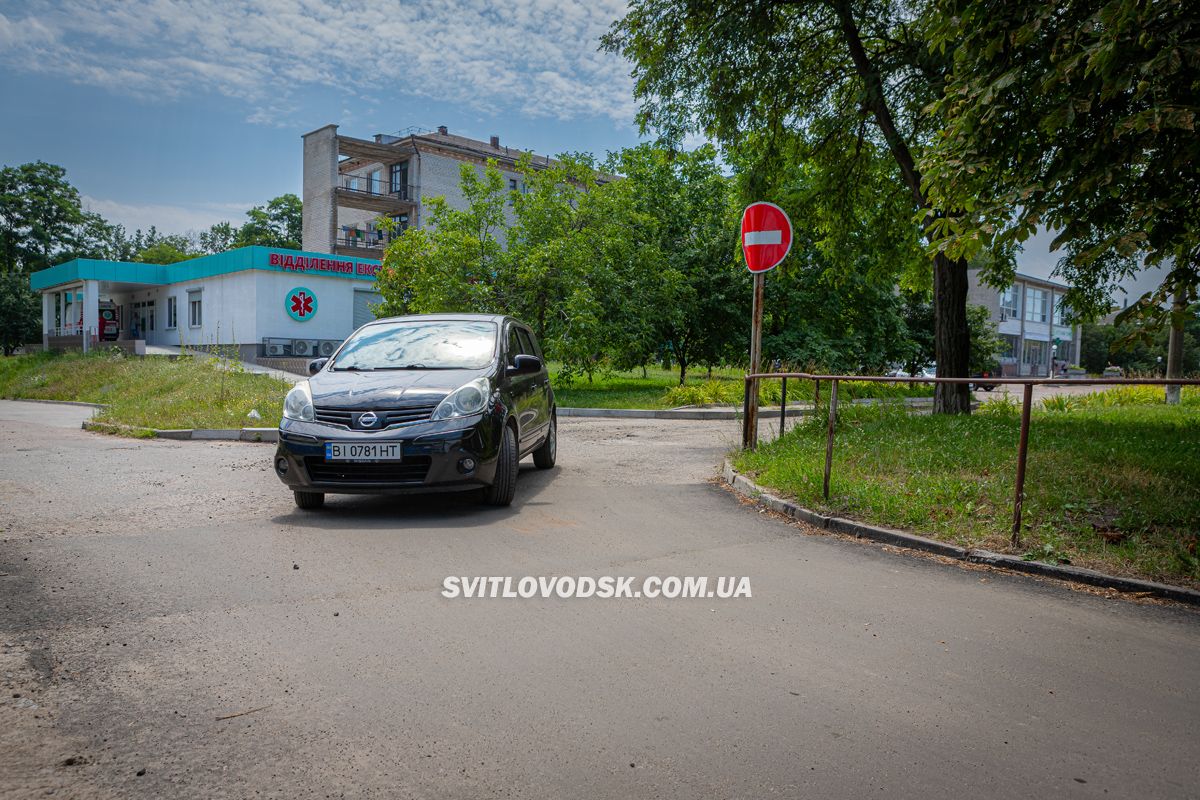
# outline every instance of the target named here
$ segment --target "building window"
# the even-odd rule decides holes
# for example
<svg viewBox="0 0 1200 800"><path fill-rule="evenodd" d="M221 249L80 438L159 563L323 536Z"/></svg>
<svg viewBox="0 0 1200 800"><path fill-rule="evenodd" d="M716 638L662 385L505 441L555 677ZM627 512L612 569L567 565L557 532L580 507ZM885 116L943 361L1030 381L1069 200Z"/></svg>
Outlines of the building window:
<svg viewBox="0 0 1200 800"><path fill-rule="evenodd" d="M1042 365L1046 364L1047 343L1036 341L1026 340L1024 344L1023 363L1031 366Z"/></svg>
<svg viewBox="0 0 1200 800"><path fill-rule="evenodd" d="M1001 347L998 355L1001 360L1012 363L1016 361L1019 337L1015 335L1001 334Z"/></svg>
<svg viewBox="0 0 1200 800"><path fill-rule="evenodd" d="M177 328L177 298L174 296L167 296L167 329L170 330Z"/></svg>
<svg viewBox="0 0 1200 800"><path fill-rule="evenodd" d="M1000 309L1002 316L1002 320L1007 319L1019 318L1019 293L1017 285L1013 285L1002 291L1000 297Z"/></svg>
<svg viewBox="0 0 1200 800"><path fill-rule="evenodd" d="M1029 288L1027 291L1025 321L1030 322L1046 323L1047 319L1047 292L1042 289Z"/></svg>
<svg viewBox="0 0 1200 800"><path fill-rule="evenodd" d="M202 323L202 292L199 290L188 291L189 322L189 326L193 328L201 327Z"/></svg>
<svg viewBox="0 0 1200 800"><path fill-rule="evenodd" d="M384 188L382 178L382 169L371 170L368 176L368 185L367 192L374 194L384 194Z"/></svg>
<svg viewBox="0 0 1200 800"><path fill-rule="evenodd" d="M1053 317L1053 325L1062 326L1066 324L1065 320L1066 314L1066 308L1061 295L1054 296Z"/></svg>
<svg viewBox="0 0 1200 800"><path fill-rule="evenodd" d="M401 199L408 199L408 162L404 161L390 166L390 191Z"/></svg>

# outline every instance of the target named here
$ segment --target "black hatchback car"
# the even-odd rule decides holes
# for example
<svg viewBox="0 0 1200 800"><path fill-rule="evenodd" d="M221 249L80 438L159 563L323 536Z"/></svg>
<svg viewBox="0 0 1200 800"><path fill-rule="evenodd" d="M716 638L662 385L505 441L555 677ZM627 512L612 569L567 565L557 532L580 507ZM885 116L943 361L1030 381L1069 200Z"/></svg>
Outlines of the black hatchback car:
<svg viewBox="0 0 1200 800"><path fill-rule="evenodd" d="M531 453L536 467L550 469L556 460L556 409L548 373L538 342L528 326L503 315L443 314L379 319L356 330L330 358L309 363L310 378L290 391L285 400L274 467L279 477L293 491L297 506L307 510L321 507L326 493L401 493L483 489L486 503L508 506L514 497L519 459Z"/></svg>

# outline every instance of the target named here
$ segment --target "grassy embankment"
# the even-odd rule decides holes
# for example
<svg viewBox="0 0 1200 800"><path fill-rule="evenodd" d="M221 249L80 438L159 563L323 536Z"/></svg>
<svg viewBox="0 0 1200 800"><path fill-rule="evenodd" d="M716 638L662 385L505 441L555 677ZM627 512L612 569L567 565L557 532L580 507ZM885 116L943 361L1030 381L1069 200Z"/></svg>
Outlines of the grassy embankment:
<svg viewBox="0 0 1200 800"><path fill-rule="evenodd" d="M289 384L273 377L220 368L215 359L197 357L174 360L163 356L128 357L110 352L87 354L37 354L0 359L0 398L66 400L107 404L107 408L96 417L97 421L135 428L215 428L276 427ZM257 421L247 416L254 409L262 417Z"/></svg>
<svg viewBox="0 0 1200 800"><path fill-rule="evenodd" d="M1016 553L1042 561L1068 563L1198 587L1200 579L1197 539L1200 534L1200 390L1185 388L1182 406L1165 406L1161 387L1128 387L1084 396L1051 398L1034 413L1031 424L1022 546L1009 547L1019 426L1019 404L995 400L971 416L912 415L897 406L839 409L829 504L822 500L825 429L822 415L807 421L777 441L736 457L736 467L812 509L905 529L961 545Z"/></svg>
<svg viewBox="0 0 1200 800"><path fill-rule="evenodd" d="M202 356L177 360L161 357L130 358L111 351L88 354L38 354L0 359L0 397L94 402L109 405L97 420L141 429L270 427L278 424L283 398L290 385L268 377L220 368L216 359ZM644 379L640 373L598 372L590 384L585 377L564 388L555 387L556 400L560 406L658 409L701 404L742 404L742 373L734 369L695 374L685 386L677 386L677 373L651 368ZM929 395L929 387L843 382L843 397L897 397ZM789 382L789 402L810 403L814 390L811 382ZM761 389L764 403L779 403L780 382L767 381ZM262 419L254 421L246 415L256 409Z"/></svg>

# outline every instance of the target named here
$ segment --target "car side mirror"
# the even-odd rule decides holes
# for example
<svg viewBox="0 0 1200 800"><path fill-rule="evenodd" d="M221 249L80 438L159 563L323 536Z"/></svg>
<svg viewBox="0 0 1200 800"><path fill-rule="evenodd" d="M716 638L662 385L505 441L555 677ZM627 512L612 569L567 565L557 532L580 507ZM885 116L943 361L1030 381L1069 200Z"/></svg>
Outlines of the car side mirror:
<svg viewBox="0 0 1200 800"><path fill-rule="evenodd" d="M529 375L536 374L543 369L543 363L541 359L536 356L525 354L519 354L514 357L512 366L507 369L507 375L512 376Z"/></svg>
<svg viewBox="0 0 1200 800"><path fill-rule="evenodd" d="M328 358L319 358L313 360L308 363L308 371L309 375L314 375L322 369L323 369L329 360Z"/></svg>

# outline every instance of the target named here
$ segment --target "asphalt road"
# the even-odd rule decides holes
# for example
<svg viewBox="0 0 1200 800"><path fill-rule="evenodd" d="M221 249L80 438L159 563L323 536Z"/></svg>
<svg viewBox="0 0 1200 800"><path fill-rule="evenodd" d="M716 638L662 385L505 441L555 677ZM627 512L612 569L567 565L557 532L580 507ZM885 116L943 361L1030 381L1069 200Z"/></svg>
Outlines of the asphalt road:
<svg viewBox="0 0 1200 800"><path fill-rule="evenodd" d="M228 798L425 797L637 798L896 797L1198 797L1200 787L1200 616L1193 610L1108 599L1025 578L959 566L821 535L756 512L710 481L737 423L563 420L559 469L521 472L515 506L499 511L454 498L406 499L334 497L322 513L299 513L269 470L270 445L127 440L78 431L85 410L0 402L0 797ZM754 597L724 600L446 599L439 592L448 576L749 576Z"/></svg>

